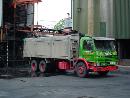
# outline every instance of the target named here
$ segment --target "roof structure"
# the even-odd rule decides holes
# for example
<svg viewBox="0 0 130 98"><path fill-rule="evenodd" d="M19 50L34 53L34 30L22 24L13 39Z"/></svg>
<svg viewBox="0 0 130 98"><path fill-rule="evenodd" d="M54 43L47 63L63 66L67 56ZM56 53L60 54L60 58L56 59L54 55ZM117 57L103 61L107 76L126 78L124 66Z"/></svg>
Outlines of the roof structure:
<svg viewBox="0 0 130 98"><path fill-rule="evenodd" d="M14 2L18 4L21 3L34 3L41 2L41 0L14 0Z"/></svg>

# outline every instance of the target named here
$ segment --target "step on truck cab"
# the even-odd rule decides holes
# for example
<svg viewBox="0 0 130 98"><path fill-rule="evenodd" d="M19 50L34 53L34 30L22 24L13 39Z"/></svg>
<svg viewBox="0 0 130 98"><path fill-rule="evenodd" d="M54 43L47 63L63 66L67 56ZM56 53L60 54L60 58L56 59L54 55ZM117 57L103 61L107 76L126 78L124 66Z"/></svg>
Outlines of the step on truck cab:
<svg viewBox="0 0 130 98"><path fill-rule="evenodd" d="M79 34L72 34L70 35L54 35L44 36L33 38L25 38L24 40L23 57L30 62L31 70L31 72L41 72L41 73L58 71L59 72L64 72L67 70L72 70L80 77L86 77L91 72L96 72L101 75L108 75L106 74L110 71L113 71L117 69L117 63L118 59L117 58L117 54L115 46L115 40L112 38L98 37L94 37L86 36L80 37Z"/></svg>

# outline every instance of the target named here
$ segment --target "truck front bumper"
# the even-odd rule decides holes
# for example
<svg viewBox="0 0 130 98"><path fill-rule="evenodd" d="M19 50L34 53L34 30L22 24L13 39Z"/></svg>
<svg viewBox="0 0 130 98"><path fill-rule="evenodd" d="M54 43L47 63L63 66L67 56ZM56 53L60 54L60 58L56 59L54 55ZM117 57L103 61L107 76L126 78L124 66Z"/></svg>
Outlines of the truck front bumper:
<svg viewBox="0 0 130 98"><path fill-rule="evenodd" d="M98 66L90 66L90 68L89 69L94 72L103 71L114 71L118 69L118 66L104 66L106 67L102 66L104 67Z"/></svg>

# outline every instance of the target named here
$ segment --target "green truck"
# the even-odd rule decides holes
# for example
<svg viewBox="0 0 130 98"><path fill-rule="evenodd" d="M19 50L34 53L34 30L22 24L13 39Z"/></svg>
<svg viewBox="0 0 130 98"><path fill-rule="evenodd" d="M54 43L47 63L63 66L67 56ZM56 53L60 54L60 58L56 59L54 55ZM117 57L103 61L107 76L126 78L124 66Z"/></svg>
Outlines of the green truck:
<svg viewBox="0 0 130 98"><path fill-rule="evenodd" d="M68 70L73 70L76 75L80 77L84 77L88 76L91 72L95 72L102 76L107 75L108 72L113 71L118 69L117 65L116 67L118 60L117 53L115 45L115 40L112 38L98 37L82 36L82 37L77 34L72 34L68 35L44 35L39 37L31 38L25 38L24 40L23 57L30 62L31 70L32 73L36 72L40 72L42 73L58 71L59 72L65 72Z"/></svg>

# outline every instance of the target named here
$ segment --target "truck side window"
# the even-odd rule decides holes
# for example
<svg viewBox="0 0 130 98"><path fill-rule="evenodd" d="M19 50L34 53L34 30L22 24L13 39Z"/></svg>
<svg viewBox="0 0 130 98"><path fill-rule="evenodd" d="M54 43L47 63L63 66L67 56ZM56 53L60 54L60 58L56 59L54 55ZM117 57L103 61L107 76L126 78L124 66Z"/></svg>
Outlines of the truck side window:
<svg viewBox="0 0 130 98"><path fill-rule="evenodd" d="M84 40L83 43L83 49L86 50L93 50L93 47L91 41L88 41Z"/></svg>

